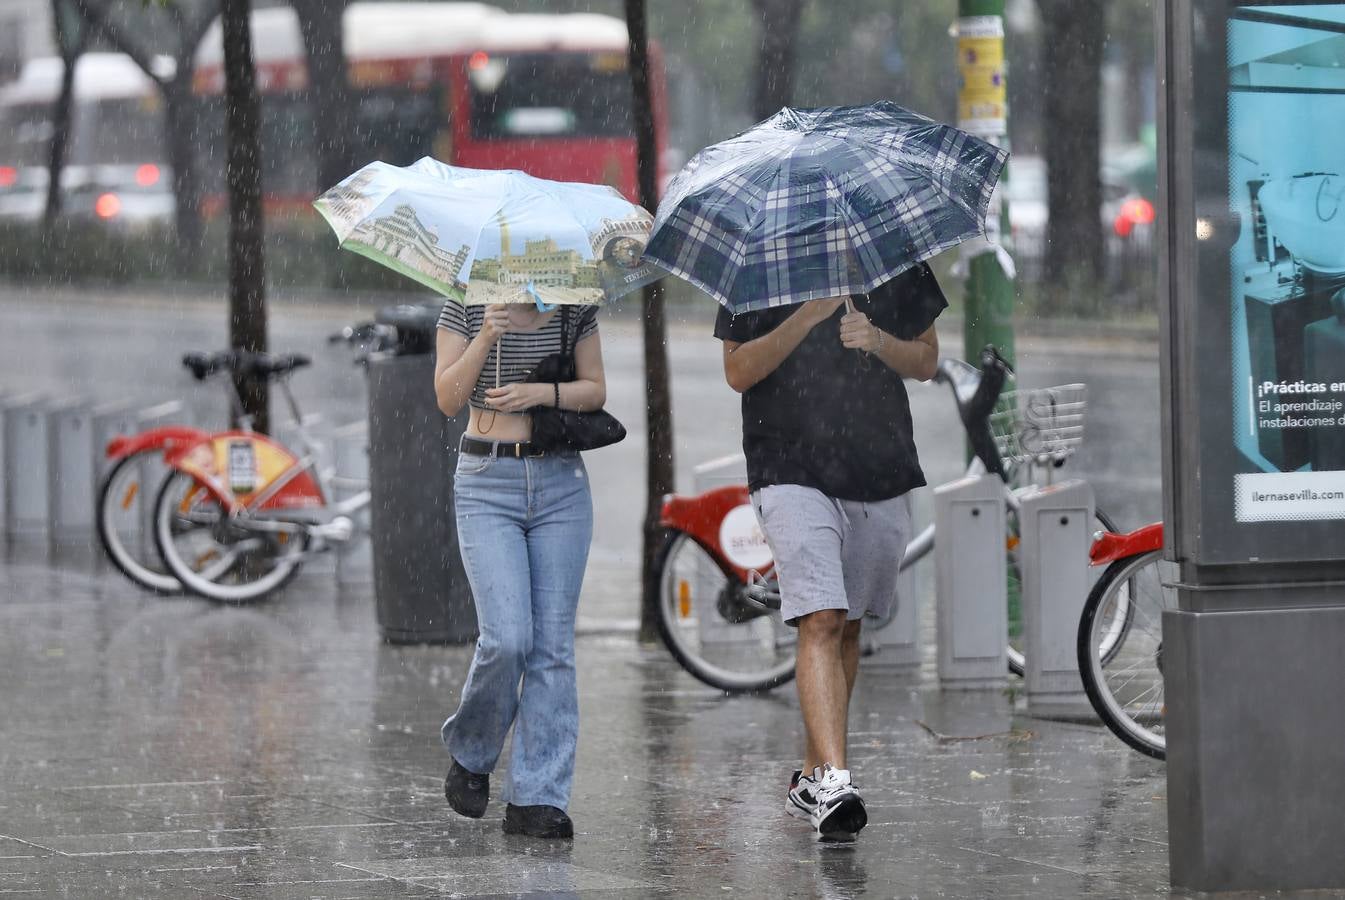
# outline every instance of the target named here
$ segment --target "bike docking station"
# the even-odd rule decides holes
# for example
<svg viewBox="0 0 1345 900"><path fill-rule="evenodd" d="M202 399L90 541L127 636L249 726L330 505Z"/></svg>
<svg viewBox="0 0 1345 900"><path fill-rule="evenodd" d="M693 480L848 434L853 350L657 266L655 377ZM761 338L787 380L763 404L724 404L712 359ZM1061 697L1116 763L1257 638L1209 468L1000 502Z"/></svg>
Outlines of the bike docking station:
<svg viewBox="0 0 1345 900"><path fill-rule="evenodd" d="M169 422L182 422L184 415L183 405L175 400L140 409L125 403L95 404L83 396L55 399L39 394L0 397L0 473L4 486L0 500L0 520L7 550L22 557L43 557L64 562L102 564L104 558L96 552L95 509L99 482L110 466L103 450L114 436ZM152 498L135 497L133 502L144 512L140 538L150 548L149 513ZM166 471L162 467L155 481L145 483L159 484Z"/></svg>
<svg viewBox="0 0 1345 900"><path fill-rule="evenodd" d="M1078 623L1090 585L1088 558L1095 507L1092 487L1082 480L1069 480L1033 489L1019 496L1019 548L1025 689L1028 714L1040 718L1096 722L1097 716L1086 695L1080 676L1077 652Z"/></svg>
<svg viewBox="0 0 1345 900"><path fill-rule="evenodd" d="M1345 314L1345 176L1345 97L1345 74L1337 48L1345 29L1341 5L1309 2L1245 4L1228 0L1162 0L1156 5L1159 100L1159 269L1165 558L1172 564L1160 662L1165 682L1170 881L1180 889L1260 891L1345 888L1345 723L1340 694L1345 674Z"/></svg>
<svg viewBox="0 0 1345 900"><path fill-rule="evenodd" d="M1007 617L1005 535L1005 485L997 474L965 477L934 488L936 587L937 672L940 685L945 690L1002 689L1006 679Z"/></svg>

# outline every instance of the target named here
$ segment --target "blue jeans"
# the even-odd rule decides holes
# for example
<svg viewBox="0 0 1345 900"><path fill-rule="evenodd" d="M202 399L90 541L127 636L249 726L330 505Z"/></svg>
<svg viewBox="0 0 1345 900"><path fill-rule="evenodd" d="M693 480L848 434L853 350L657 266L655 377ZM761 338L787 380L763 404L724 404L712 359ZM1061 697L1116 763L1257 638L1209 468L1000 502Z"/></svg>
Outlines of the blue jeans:
<svg viewBox="0 0 1345 900"><path fill-rule="evenodd" d="M514 728L509 771L503 797L517 806L544 805L567 809L573 776L578 727L578 703L574 651L576 610L592 536L592 501L585 467L577 454L522 458L498 458L460 453L455 480L458 540L475 603L480 634L457 712L444 723L441 736L451 756L468 771L484 774L494 770L511 724Z"/></svg>

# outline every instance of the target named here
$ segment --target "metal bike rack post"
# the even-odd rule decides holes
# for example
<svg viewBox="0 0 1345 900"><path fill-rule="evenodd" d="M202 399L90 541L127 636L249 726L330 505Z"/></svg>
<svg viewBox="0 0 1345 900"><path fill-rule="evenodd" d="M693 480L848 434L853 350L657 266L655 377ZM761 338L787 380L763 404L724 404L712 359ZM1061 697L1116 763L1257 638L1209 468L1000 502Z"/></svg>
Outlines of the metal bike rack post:
<svg viewBox="0 0 1345 900"><path fill-rule="evenodd" d="M121 402L117 402L94 407L91 418L91 437L93 450L94 494L91 502L93 515L97 515L97 494L113 463L106 455L106 446L115 436L133 434L138 427L133 407ZM141 504L143 492L138 492L128 499L131 504ZM108 563L104 554L95 554L95 565L100 566ZM138 533L132 538L138 544L140 537ZM138 514L135 521L141 521Z"/></svg>
<svg viewBox="0 0 1345 900"><path fill-rule="evenodd" d="M720 644L749 643L755 638L751 633L755 628L722 628L717 625L722 621L714 608L718 592L711 587L719 583L723 576L703 553L696 558L695 573L698 589L692 592L693 606L698 626L699 639L706 644ZM697 465L693 471L693 490L697 494L728 485L742 485L747 482L746 459L742 453L728 455Z"/></svg>
<svg viewBox="0 0 1345 900"><path fill-rule="evenodd" d="M54 545L91 546L94 527L94 512L96 487L95 474L100 448L95 446L92 409L85 399L65 401L48 410L48 452L47 487L50 541Z"/></svg>
<svg viewBox="0 0 1345 900"><path fill-rule="evenodd" d="M10 540L25 540L45 537L48 528L49 512L47 485L49 423L46 413L48 402L42 395L25 395L6 400L3 406L4 456L4 484L5 532Z"/></svg>
<svg viewBox="0 0 1345 900"><path fill-rule="evenodd" d="M934 489L935 518L938 537L935 546L937 614L937 671L942 688L961 690L999 688L1004 684L1006 670L1007 622L1004 485L997 476L991 474L960 479Z"/></svg>
<svg viewBox="0 0 1345 900"><path fill-rule="evenodd" d="M1020 496L1020 563L1022 587L1026 695L1029 714L1046 718L1093 719L1097 718L1083 690L1077 659L1077 637L1080 615L1090 587L1088 555L1095 504L1091 486L1082 480L1070 480L1039 488Z"/></svg>
<svg viewBox="0 0 1345 900"><path fill-rule="evenodd" d="M334 459L333 491L335 501L340 502L368 488L369 477L368 428L367 421L358 421L334 430L331 436L331 446ZM373 576L372 547L369 538L370 508L366 506L352 515L358 524L355 537L351 541L335 545L336 579L339 584L369 583Z"/></svg>
<svg viewBox="0 0 1345 900"><path fill-rule="evenodd" d="M119 435L128 435L134 433L137 424L133 407L125 403L117 402L97 406L92 411L92 438L95 455L95 484L99 484L113 464L106 456L106 447L113 438Z"/></svg>
<svg viewBox="0 0 1345 900"><path fill-rule="evenodd" d="M897 674L917 673L921 662L921 650L919 628L921 599L915 567L911 565L897 576L896 613L885 626L868 633L867 624L864 639L865 654L860 659L860 668L874 668ZM910 513L912 504L911 493L902 498Z"/></svg>
<svg viewBox="0 0 1345 900"><path fill-rule="evenodd" d="M168 471L158 454L145 454L140 463L140 481L142 489L138 498L140 514L140 553L151 555L158 554L153 539L152 519L154 504ZM143 431L171 424L183 424L186 416L182 402L173 400L142 409L135 414L136 431Z"/></svg>

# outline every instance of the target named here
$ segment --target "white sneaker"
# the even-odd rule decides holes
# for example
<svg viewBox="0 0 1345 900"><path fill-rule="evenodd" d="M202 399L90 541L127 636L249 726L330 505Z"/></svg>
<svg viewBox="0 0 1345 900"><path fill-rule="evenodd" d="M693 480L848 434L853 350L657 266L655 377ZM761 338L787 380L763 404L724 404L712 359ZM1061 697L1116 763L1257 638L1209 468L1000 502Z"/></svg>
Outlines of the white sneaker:
<svg viewBox="0 0 1345 900"><path fill-rule="evenodd" d="M856 835L867 823L867 814L864 803L858 791L851 783L849 770L842 770L827 766L814 770L813 777L816 783L814 794L816 804L810 815L810 820L819 841L828 842L853 841Z"/></svg>
<svg viewBox="0 0 1345 900"><path fill-rule="evenodd" d="M810 820L812 812L816 806L815 792L816 788L816 781L810 776L804 775L801 770L796 770L792 775L785 808L789 815L806 820Z"/></svg>

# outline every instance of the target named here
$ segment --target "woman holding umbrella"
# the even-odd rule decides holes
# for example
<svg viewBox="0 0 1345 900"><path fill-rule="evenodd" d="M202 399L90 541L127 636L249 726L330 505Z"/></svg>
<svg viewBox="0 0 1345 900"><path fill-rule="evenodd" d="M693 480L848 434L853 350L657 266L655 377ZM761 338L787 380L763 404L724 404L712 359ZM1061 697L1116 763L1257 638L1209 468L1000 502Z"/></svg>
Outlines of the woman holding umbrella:
<svg viewBox="0 0 1345 900"><path fill-rule="evenodd" d="M505 795L504 832L543 838L572 838L574 825L567 814L577 746L578 712L574 646L576 610L591 541L593 513L587 473L578 452L621 439L625 429L600 411L607 395L595 306L647 284L657 274L638 263L652 217L609 187L544 181L519 172L463 169L425 158L406 168L373 162L321 196L315 204L347 247L447 295L439 322L434 388L439 408L450 417L469 407L469 423L460 445L454 482L457 534L476 609L480 637L457 710L442 726L442 740L451 757L444 794L458 814L479 819L488 807L489 782L512 726L513 738Z"/></svg>
<svg viewBox="0 0 1345 900"><path fill-rule="evenodd" d="M607 394L595 308L544 312L519 305L463 306L451 300L445 304L439 323L435 388L440 408L450 416L469 406L470 422L461 444L455 484L459 544L476 603L480 637L458 710L444 726L444 740L452 758L444 789L449 803L461 816L482 817L489 797L489 775L501 754L508 729L514 726L504 831L546 838L571 838L574 830L567 813L578 731L574 652L575 613L592 535L592 505L586 472L578 453L546 453L532 448L530 408L546 405L575 410L601 409ZM575 329L576 380L564 383L527 383L523 378L545 357L560 351L563 323ZM497 354L505 374L498 385L491 374Z"/></svg>

